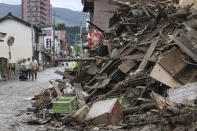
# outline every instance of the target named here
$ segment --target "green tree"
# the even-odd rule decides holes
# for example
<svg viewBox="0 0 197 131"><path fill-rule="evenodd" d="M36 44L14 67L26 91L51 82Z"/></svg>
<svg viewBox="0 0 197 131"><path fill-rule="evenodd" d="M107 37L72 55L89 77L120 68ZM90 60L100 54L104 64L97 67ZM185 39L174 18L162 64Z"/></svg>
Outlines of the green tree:
<svg viewBox="0 0 197 131"><path fill-rule="evenodd" d="M81 40L80 39L80 35L79 37L80 31L80 27L78 26L69 26L71 27L66 27L67 35L67 42L70 43L75 43L75 37L77 37L77 41Z"/></svg>
<svg viewBox="0 0 197 131"><path fill-rule="evenodd" d="M53 25L51 24L46 24L44 25L40 28L44 28L53 27Z"/></svg>
<svg viewBox="0 0 197 131"><path fill-rule="evenodd" d="M65 30L66 28L66 27L65 23L58 23L60 24L56 25L55 29L58 30Z"/></svg>

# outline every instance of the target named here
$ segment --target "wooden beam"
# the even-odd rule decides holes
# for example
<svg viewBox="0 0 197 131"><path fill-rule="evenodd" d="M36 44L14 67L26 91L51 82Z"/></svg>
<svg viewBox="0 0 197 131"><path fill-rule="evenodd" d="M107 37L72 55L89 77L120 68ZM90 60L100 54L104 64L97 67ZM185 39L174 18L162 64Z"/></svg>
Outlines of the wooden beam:
<svg viewBox="0 0 197 131"><path fill-rule="evenodd" d="M156 38L155 41L153 41L147 52L142 61L138 69L143 70L144 70L148 62L148 60L152 55L156 47L158 42L159 42L160 36Z"/></svg>
<svg viewBox="0 0 197 131"><path fill-rule="evenodd" d="M177 37L173 35L169 35L169 36L182 50L188 55L196 62L197 62L197 51L194 46L189 39L186 39L182 37Z"/></svg>
<svg viewBox="0 0 197 131"><path fill-rule="evenodd" d="M74 80L75 78L75 77L63 72L56 70L58 71L53 72L59 75L63 76L67 79Z"/></svg>
<svg viewBox="0 0 197 131"><path fill-rule="evenodd" d="M72 58L66 59L68 58L63 58L61 59L56 59L53 61L59 62L63 62L76 61L96 61L96 58Z"/></svg>

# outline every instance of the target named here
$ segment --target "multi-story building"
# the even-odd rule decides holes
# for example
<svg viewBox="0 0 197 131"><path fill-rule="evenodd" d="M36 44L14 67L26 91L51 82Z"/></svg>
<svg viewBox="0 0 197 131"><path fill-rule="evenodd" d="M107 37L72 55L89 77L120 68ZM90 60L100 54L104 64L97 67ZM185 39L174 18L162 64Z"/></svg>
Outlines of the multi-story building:
<svg viewBox="0 0 197 131"><path fill-rule="evenodd" d="M41 25L50 24L51 22L51 7L50 0L31 0L32 12L32 20L33 24L40 26ZM30 23L31 21L31 15L30 4L30 0L22 0L22 19L25 21Z"/></svg>
<svg viewBox="0 0 197 131"><path fill-rule="evenodd" d="M67 47L66 42L66 30L55 30L55 33L53 27L49 27L47 28L43 28L41 29L44 34L45 34L44 39L44 49L49 50L51 50L51 54L55 54L57 57L62 56L60 57L64 56L65 52L67 48L65 47ZM55 34L55 38L54 36Z"/></svg>

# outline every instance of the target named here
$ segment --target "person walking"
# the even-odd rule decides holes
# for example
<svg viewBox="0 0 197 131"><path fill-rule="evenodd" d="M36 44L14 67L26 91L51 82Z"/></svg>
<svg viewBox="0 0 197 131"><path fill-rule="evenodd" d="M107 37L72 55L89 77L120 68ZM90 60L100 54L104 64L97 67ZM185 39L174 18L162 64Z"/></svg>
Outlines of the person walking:
<svg viewBox="0 0 197 131"><path fill-rule="evenodd" d="M32 81L35 79L33 78L37 79L37 75L38 65L37 59L36 61L34 57L32 57L32 60L30 65L32 77Z"/></svg>
<svg viewBox="0 0 197 131"><path fill-rule="evenodd" d="M27 75L27 76L30 80L31 75L31 71L30 66L31 62L29 57L26 62Z"/></svg>
<svg viewBox="0 0 197 131"><path fill-rule="evenodd" d="M19 78L21 80L26 80L27 78L27 71L26 64L26 60L24 58L23 63L22 62L20 68L22 72L22 73Z"/></svg>

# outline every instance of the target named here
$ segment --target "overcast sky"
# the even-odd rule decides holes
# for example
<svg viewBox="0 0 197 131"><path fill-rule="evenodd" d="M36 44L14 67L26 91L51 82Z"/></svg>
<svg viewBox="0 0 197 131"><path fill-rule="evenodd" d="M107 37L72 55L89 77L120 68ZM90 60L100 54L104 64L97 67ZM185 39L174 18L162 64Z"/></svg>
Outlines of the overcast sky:
<svg viewBox="0 0 197 131"><path fill-rule="evenodd" d="M82 7L81 0L51 0L51 2L54 8L55 7L66 8L77 11L82 11ZM21 4L21 0L0 0L0 3L13 4Z"/></svg>

